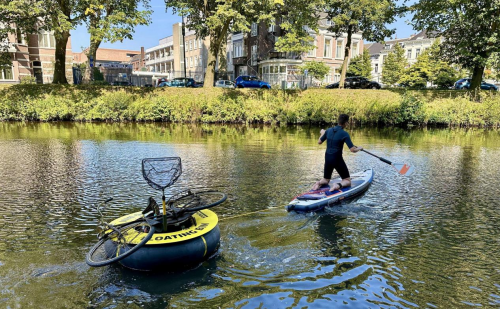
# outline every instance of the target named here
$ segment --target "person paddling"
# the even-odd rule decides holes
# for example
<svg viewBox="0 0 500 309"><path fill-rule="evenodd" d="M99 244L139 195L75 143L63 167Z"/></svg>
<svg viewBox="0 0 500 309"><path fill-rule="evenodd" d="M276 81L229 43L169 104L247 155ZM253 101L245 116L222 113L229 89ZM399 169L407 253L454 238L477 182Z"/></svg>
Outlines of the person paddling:
<svg viewBox="0 0 500 309"><path fill-rule="evenodd" d="M338 119L338 125L326 130L322 129L320 132L320 137L317 143L321 145L326 139L327 143L327 147L325 155L324 175L322 179L315 183L312 190L317 190L324 185L329 185L334 168L342 179L340 183L335 183L330 190L331 191L342 189L340 188L351 186L351 180L349 171L342 157L342 152L344 143L348 146L351 152L356 153L364 149L363 148L354 146L348 133L344 129L348 122L349 116L345 114L341 114Z"/></svg>

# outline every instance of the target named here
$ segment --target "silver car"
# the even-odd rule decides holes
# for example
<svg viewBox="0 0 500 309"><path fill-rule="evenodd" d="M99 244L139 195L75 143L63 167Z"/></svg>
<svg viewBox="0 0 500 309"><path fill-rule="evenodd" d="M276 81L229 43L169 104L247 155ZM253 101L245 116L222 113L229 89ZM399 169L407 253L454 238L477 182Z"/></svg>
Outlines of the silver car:
<svg viewBox="0 0 500 309"><path fill-rule="evenodd" d="M227 80L218 80L215 85L215 87L227 88L234 89L235 87L235 83L231 81Z"/></svg>

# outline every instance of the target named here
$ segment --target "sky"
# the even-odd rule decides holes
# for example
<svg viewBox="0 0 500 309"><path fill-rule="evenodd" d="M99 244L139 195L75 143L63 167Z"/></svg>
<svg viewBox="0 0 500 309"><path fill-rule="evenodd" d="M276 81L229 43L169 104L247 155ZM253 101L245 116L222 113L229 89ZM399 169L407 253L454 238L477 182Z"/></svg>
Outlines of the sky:
<svg viewBox="0 0 500 309"><path fill-rule="evenodd" d="M172 25L181 21L180 17L172 14L171 10L166 12L164 0L151 0L151 4L153 13L151 18L153 22L148 26L138 26L133 36L133 40L125 40L122 42L111 43L107 42L100 45L101 48L109 48L131 50L140 50L141 47L149 48L158 45L159 39L172 35ZM72 52L80 52L84 48L88 47L90 38L85 25L81 25L71 32ZM407 37L416 32L406 22L411 17L407 16L398 20L390 26L396 29L396 37L401 38Z"/></svg>

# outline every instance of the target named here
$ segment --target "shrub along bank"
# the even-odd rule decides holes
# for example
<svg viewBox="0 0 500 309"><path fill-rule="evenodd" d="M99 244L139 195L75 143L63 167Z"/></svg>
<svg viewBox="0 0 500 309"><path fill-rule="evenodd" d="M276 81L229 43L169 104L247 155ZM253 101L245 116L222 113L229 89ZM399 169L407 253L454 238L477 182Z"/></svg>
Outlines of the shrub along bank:
<svg viewBox="0 0 500 309"><path fill-rule="evenodd" d="M481 103L470 101L464 93L449 91L436 92L377 90L346 90L312 89L304 91L260 90L242 90L161 88L157 89L128 87L124 88L104 86L19 85L0 88L0 120L22 120L45 121L67 120L80 121L148 121L225 123L333 123L340 113L349 113L353 121L359 124L415 125L428 124L472 126L500 126L500 94L482 94Z"/></svg>

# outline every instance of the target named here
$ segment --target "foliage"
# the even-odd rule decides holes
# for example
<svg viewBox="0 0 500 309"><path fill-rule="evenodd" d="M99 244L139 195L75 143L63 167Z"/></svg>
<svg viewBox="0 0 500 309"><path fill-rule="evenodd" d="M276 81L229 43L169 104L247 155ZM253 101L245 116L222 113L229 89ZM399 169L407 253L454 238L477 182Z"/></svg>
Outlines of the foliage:
<svg viewBox="0 0 500 309"><path fill-rule="evenodd" d="M486 78L498 80L500 80L500 52L498 52L493 54L490 58L487 63L487 67L488 71L486 73L485 71Z"/></svg>
<svg viewBox="0 0 500 309"><path fill-rule="evenodd" d="M33 76L22 76L20 79L20 83L23 84L35 84L36 82L36 78Z"/></svg>
<svg viewBox="0 0 500 309"><path fill-rule="evenodd" d="M400 84L414 88L425 88L429 82L434 84L441 88L449 88L456 82L458 73L449 63L440 57L440 40L436 39L431 46L419 55L415 64L405 70L399 81Z"/></svg>
<svg viewBox="0 0 500 309"><path fill-rule="evenodd" d="M8 41L8 34L21 37L27 40L26 33L36 33L36 28L39 18L45 15L45 11L41 1L31 0L11 0L7 1L3 0L0 3L0 42L4 42ZM9 45L7 44L0 44L0 66L7 65L11 65L11 55L7 52Z"/></svg>
<svg viewBox="0 0 500 309"><path fill-rule="evenodd" d="M309 71L308 72L308 75L310 75L319 80L323 80L324 76L328 74L330 70L329 66L323 62L319 61L306 61L300 68L301 74L305 74L305 70Z"/></svg>
<svg viewBox="0 0 500 309"><path fill-rule="evenodd" d="M339 37L347 32L347 38L345 48L343 65L341 70L342 72L339 87L343 88L348 65L348 60L350 53L352 39L352 35L361 31L364 40L379 42L393 34L396 30L387 28L389 24L395 21L396 11L396 1L392 0L327 0L327 7L328 17L333 23L328 29Z"/></svg>
<svg viewBox="0 0 500 309"><path fill-rule="evenodd" d="M317 32L320 7L323 5L323 0L311 0L307 1L297 0L249 0L242 3L238 1L207 0L203 1L193 0L165 0L166 8L172 8L173 13L186 16L187 27L195 31L198 38L210 37L210 47L204 86L213 87L216 60L221 53L225 53L224 46L228 33L235 32L250 32L251 24L263 22L270 25L276 21L282 21L280 25L285 32L279 39L276 45L280 51L302 52L313 48L307 27Z"/></svg>
<svg viewBox="0 0 500 309"><path fill-rule="evenodd" d="M464 0L421 0L411 6L414 27L419 30L427 30L429 35L444 37L441 47L442 55L449 61L469 69L473 71L471 86L471 90L475 91L479 89L484 70L491 55L500 51L500 8L500 2L487 0L474 1Z"/></svg>
<svg viewBox="0 0 500 309"><path fill-rule="evenodd" d="M368 79L371 79L371 75L372 69L370 55L368 49L364 49L362 54L359 55L351 59L351 61L347 70L347 76L360 76L364 77Z"/></svg>
<svg viewBox="0 0 500 309"><path fill-rule="evenodd" d="M396 42L394 45L393 51L388 54L383 64L382 71L382 82L388 85L392 86L398 83L403 74L405 69L409 65L406 58L404 49Z"/></svg>
<svg viewBox="0 0 500 309"><path fill-rule="evenodd" d="M99 68L94 67L93 70L94 81L104 81L104 76L99 69Z"/></svg>
<svg viewBox="0 0 500 309"><path fill-rule="evenodd" d="M85 12L87 28L90 35L90 45L88 51L88 57L95 59L97 50L102 42L110 42L112 43L126 39L132 39L135 27L141 25L147 25L151 23L150 16L152 12L149 5L149 0L87 0L88 4ZM88 74L83 78L87 81L92 80L92 76ZM144 10L138 10L139 6L143 6ZM88 65L90 68L90 60Z"/></svg>
<svg viewBox="0 0 500 309"><path fill-rule="evenodd" d="M399 80L399 83L405 86L416 88L426 88L428 80L430 81L433 73L432 71L433 69L428 50L426 50L419 55L415 64L408 68L404 70Z"/></svg>
<svg viewBox="0 0 500 309"><path fill-rule="evenodd" d="M189 89L167 88L108 87L88 85L79 86L47 85L16 85L0 89L0 120L37 120L46 121L63 120L86 121L151 121L190 122L275 123L334 123L340 113L349 113L354 122L360 124L380 124L395 125L418 124L475 125L500 125L500 95L486 94L482 97L482 103L471 102L461 91L395 91L383 90L375 91L367 90L345 91L325 89L318 89L302 91L260 90Z"/></svg>

